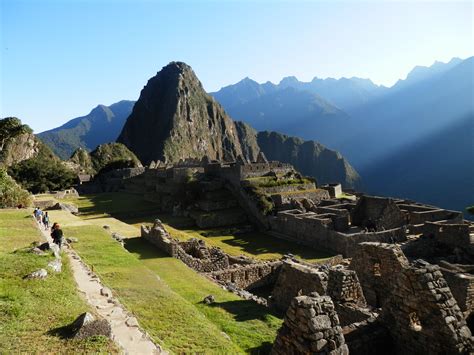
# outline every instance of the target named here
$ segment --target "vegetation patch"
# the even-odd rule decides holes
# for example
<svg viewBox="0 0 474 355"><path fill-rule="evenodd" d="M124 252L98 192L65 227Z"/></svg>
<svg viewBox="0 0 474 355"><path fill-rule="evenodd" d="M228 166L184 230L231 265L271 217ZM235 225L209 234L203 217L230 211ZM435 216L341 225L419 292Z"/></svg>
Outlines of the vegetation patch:
<svg viewBox="0 0 474 355"><path fill-rule="evenodd" d="M16 183L14 179L10 177L4 169L0 168L0 208L10 208L20 206L27 206L31 205L32 200L32 196L27 191L23 189Z"/></svg>
<svg viewBox="0 0 474 355"><path fill-rule="evenodd" d="M67 258L63 257L63 270L60 274L50 273L45 280L22 280L23 276L40 268L45 268L48 262L53 260L53 256L40 256L27 252L28 248L33 241L41 241L42 239L29 212L25 210L0 210L0 278L0 354L13 353L119 353L118 349L111 340L102 337L86 340L68 340L67 326L80 314L87 311L91 312L86 303L78 294L76 288Z"/></svg>

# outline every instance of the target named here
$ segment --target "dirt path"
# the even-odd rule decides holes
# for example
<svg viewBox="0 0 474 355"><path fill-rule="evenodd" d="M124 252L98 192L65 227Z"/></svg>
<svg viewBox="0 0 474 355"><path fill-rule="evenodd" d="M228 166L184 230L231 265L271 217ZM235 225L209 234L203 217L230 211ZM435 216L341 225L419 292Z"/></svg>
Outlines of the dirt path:
<svg viewBox="0 0 474 355"><path fill-rule="evenodd" d="M98 278L80 258L79 256L72 248L65 246L63 250L69 258L71 267L78 289L84 296L88 303L93 307L100 316L108 321L111 326L113 341L117 343L122 349L125 354L168 354L158 346L153 343L150 338L138 325L136 318L130 315L114 296L112 296L111 291L103 286ZM52 243L51 237L43 228L39 228L47 241Z"/></svg>

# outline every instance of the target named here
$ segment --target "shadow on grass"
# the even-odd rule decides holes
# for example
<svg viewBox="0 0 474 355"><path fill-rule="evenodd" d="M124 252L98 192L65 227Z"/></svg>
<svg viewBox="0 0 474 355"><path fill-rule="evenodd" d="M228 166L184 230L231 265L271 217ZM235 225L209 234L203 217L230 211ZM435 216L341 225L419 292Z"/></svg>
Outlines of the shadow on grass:
<svg viewBox="0 0 474 355"><path fill-rule="evenodd" d="M272 315L277 316L268 308L260 305L252 301L242 299L240 300L229 301L221 302L216 302L209 305L210 307L214 307L221 308L233 315L234 319L239 322L253 320L257 319L265 321L265 320L268 315Z"/></svg>
<svg viewBox="0 0 474 355"><path fill-rule="evenodd" d="M47 332L48 335L57 337L61 339L71 339L74 335L73 326L70 324L65 326L54 328L48 331Z"/></svg>
<svg viewBox="0 0 474 355"><path fill-rule="evenodd" d="M256 355L265 355L270 354L273 344L270 342L263 342L260 346L248 349L249 354Z"/></svg>
<svg viewBox="0 0 474 355"><path fill-rule="evenodd" d="M124 247L131 253L139 255L140 259L144 259L161 258L170 257L166 253L162 251L152 244L148 242L148 241L141 237L130 238L124 239Z"/></svg>

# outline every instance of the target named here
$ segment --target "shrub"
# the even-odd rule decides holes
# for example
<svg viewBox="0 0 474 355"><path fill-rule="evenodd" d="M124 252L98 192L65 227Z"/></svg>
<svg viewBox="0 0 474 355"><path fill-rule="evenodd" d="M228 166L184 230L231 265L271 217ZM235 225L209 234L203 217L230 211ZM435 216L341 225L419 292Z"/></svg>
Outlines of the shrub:
<svg viewBox="0 0 474 355"><path fill-rule="evenodd" d="M0 169L0 208L8 208L20 206L20 205L25 207L31 205L32 199L30 194L19 186L12 177L10 177L4 169Z"/></svg>

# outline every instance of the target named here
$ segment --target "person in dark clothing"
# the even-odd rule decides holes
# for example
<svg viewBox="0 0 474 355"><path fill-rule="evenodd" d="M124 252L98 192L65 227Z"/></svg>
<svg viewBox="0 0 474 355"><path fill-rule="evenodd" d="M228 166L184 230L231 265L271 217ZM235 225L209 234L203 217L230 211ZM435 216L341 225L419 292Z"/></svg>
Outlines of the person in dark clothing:
<svg viewBox="0 0 474 355"><path fill-rule="evenodd" d="M44 212L46 213L43 216L43 223L46 231L47 229L48 231L49 225L49 219L48 212Z"/></svg>
<svg viewBox="0 0 474 355"><path fill-rule="evenodd" d="M55 223L52 229L53 229L51 235L52 238L54 243L58 245L61 249L62 240L63 236L63 232L60 228L60 225L56 223Z"/></svg>

